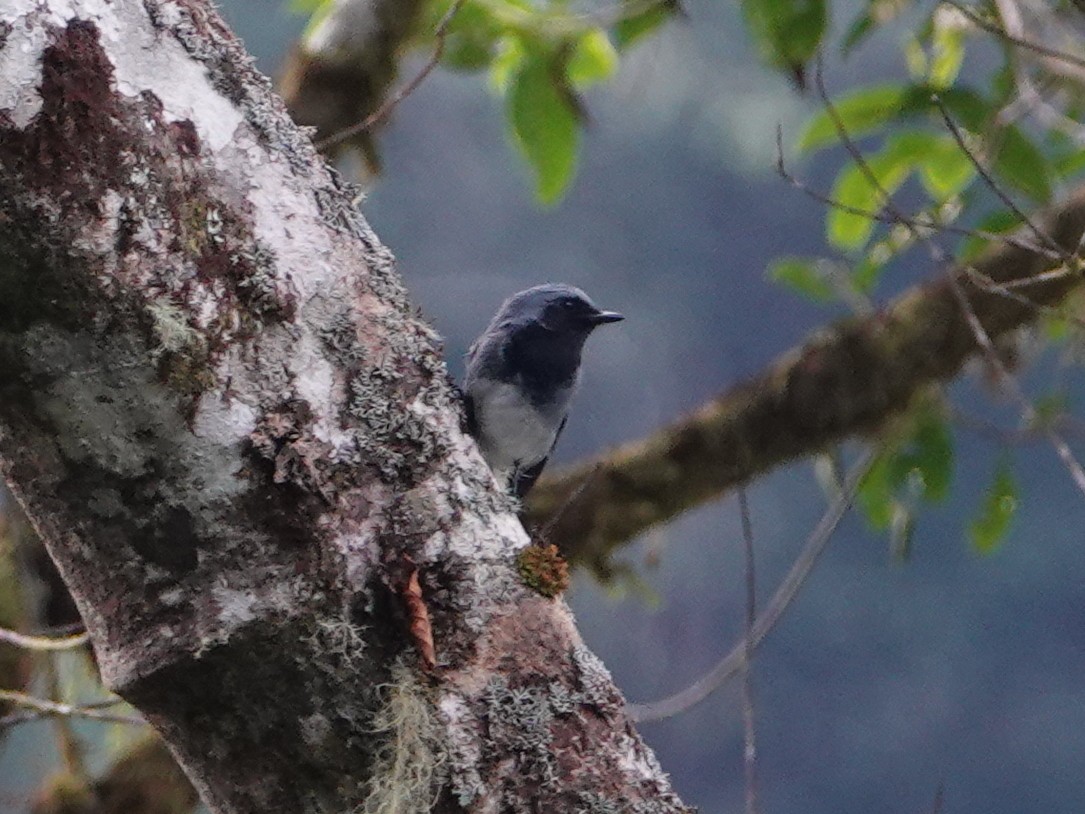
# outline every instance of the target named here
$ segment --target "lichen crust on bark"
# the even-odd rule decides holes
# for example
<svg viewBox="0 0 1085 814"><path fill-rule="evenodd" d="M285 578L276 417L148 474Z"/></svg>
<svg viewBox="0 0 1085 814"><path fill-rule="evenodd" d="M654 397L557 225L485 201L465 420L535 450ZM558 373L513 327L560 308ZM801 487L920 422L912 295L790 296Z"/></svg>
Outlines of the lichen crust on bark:
<svg viewBox="0 0 1085 814"><path fill-rule="evenodd" d="M597 793L683 811L628 723L610 680L587 656L562 603L541 599L520 581L515 554L528 543L512 499L502 493L466 434L435 332L415 314L385 249L350 202L354 193L326 168L215 12L198 0L18 0L0 11L0 62L22 85L0 80L0 468L52 554L87 623L106 684L133 703L157 729L215 812L386 811L400 804L397 743L407 744L422 778L406 805L458 812L469 788L472 809L517 805L532 791L507 770L526 755L510 733L523 692L552 714L531 724L538 742L596 743L606 756L574 765L568 748L540 767L540 793L569 803ZM470 726L446 711L465 709Z"/></svg>

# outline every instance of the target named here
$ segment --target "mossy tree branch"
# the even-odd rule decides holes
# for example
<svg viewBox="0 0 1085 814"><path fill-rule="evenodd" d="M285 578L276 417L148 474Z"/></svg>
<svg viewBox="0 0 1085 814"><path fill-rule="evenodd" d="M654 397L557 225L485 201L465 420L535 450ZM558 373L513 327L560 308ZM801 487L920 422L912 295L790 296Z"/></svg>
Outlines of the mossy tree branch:
<svg viewBox="0 0 1085 814"><path fill-rule="evenodd" d="M874 433L927 386L951 380L977 351L975 339L942 269L930 281L907 291L872 316L847 319L817 331L803 344L783 354L762 373L727 390L692 413L648 436L575 466L543 476L530 495L526 518L529 525L544 526L557 512L561 514L547 536L572 560L608 574L610 553L642 532L780 465L823 450L850 437ZM1081 280L1079 268L1000 294L996 284L1026 280L1055 267L1050 255L1029 250L1025 245L1000 244L968 266L947 271L959 278L979 319L993 339L1034 322L1042 311L1036 307L1058 304ZM1085 191L1084 187L1037 220L1038 228L1070 255L1076 255L1085 227ZM583 485L583 492L570 502L569 496Z"/></svg>

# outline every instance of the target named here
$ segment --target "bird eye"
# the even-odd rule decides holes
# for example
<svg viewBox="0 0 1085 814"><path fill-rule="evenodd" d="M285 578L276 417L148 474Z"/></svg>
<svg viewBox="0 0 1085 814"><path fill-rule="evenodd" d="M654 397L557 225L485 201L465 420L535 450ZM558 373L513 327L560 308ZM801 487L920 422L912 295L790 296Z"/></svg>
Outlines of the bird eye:
<svg viewBox="0 0 1085 814"><path fill-rule="evenodd" d="M568 310L575 308L577 304L575 300L571 299L563 299L561 302L562 307Z"/></svg>

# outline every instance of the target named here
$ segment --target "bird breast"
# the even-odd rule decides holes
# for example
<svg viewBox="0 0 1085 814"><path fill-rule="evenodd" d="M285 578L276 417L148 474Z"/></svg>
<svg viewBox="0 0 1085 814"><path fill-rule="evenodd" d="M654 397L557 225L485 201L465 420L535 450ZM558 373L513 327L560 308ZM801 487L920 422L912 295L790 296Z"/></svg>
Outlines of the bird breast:
<svg viewBox="0 0 1085 814"><path fill-rule="evenodd" d="M553 444L572 393L573 387L564 388L547 404L535 405L526 397L523 385L492 381L474 389L473 395L480 433L479 443L484 456L493 470L508 471L530 467L547 456Z"/></svg>

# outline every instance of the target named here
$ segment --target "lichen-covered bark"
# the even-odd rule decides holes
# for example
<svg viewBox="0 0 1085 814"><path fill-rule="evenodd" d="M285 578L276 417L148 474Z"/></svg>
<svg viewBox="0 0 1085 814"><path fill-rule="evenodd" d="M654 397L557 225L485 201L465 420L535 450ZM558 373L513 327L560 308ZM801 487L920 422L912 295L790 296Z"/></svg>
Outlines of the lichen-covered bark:
<svg viewBox="0 0 1085 814"><path fill-rule="evenodd" d="M973 333L945 275L956 275L983 327L995 339L1032 322L1081 282L1080 270L998 294L987 281L1006 283L1033 277L1057 265L1047 256L1013 245L1000 245L972 263L973 276L964 267L940 272L931 281L911 289L872 316L848 319L820 330L800 346L785 353L762 373L729 389L688 415L644 438L544 478L533 489L527 509L527 525L545 525L553 515L559 517L547 536L573 561L587 564L606 577L611 553L638 534L779 465L820 451L849 437L875 432L929 386L952 378L978 349ZM1076 254L1085 226L1085 191L1084 187L1037 220L1039 229L1070 255Z"/></svg>
<svg viewBox="0 0 1085 814"><path fill-rule="evenodd" d="M433 332L415 317L384 249L214 11L200 0L10 0L0 8L0 463L5 477L55 559L89 629L105 683L138 707L162 735L204 799L216 812L471 811L684 811L631 726L606 671L581 644L564 604L534 595L519 579L515 556L528 539L460 425L460 415ZM427 613L437 664L424 670L413 616Z"/></svg>

